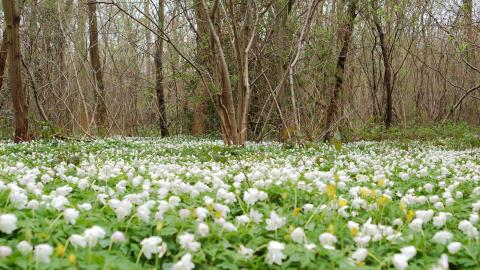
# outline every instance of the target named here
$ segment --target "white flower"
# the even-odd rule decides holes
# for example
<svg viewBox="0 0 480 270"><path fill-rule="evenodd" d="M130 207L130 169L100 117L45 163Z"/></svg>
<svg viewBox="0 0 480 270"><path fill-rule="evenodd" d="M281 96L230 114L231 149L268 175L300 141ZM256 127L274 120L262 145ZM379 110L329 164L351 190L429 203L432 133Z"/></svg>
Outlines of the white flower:
<svg viewBox="0 0 480 270"><path fill-rule="evenodd" d="M436 233L432 239L433 241L434 242L438 244L445 245L453 238L453 234L447 231L440 231Z"/></svg>
<svg viewBox="0 0 480 270"><path fill-rule="evenodd" d="M254 252L254 250L246 247L242 245L240 245L238 251L239 254L245 258L248 258L252 256Z"/></svg>
<svg viewBox="0 0 480 270"><path fill-rule="evenodd" d="M435 227L439 228L444 226L447 220L447 215L444 213L442 212L437 215L439 216L435 216L433 219L433 223Z"/></svg>
<svg viewBox="0 0 480 270"><path fill-rule="evenodd" d="M270 218L266 220L267 225L266 228L268 231L272 231L276 230L281 227L286 223L286 218L278 216L276 212L274 211L273 210L270 214Z"/></svg>
<svg viewBox="0 0 480 270"><path fill-rule="evenodd" d="M194 269L195 265L192 262L192 255L188 253L184 255L183 255L181 259L172 266L171 270L190 270Z"/></svg>
<svg viewBox="0 0 480 270"><path fill-rule="evenodd" d="M77 219L79 216L79 211L73 208L68 208L64 210L63 215L66 222L70 224L75 224Z"/></svg>
<svg viewBox="0 0 480 270"><path fill-rule="evenodd" d="M16 209L24 209L28 201L28 197L27 196L24 192L26 192L27 191L20 189L16 189L18 190L12 190L9 196L9 200Z"/></svg>
<svg viewBox="0 0 480 270"><path fill-rule="evenodd" d="M415 256L417 252L415 247L413 246L408 246L400 249L401 254L395 254L392 258L392 262L395 268L399 270L407 269L408 265L408 261Z"/></svg>
<svg viewBox="0 0 480 270"><path fill-rule="evenodd" d="M17 227L16 228L17 219L15 215L11 214L2 214L4 215L0 215L0 231L6 234L11 234Z"/></svg>
<svg viewBox="0 0 480 270"><path fill-rule="evenodd" d="M148 223L150 220L150 215L151 213L149 207L146 205L142 205L137 208L137 217L142 221L146 223Z"/></svg>
<svg viewBox="0 0 480 270"><path fill-rule="evenodd" d="M462 248L462 244L459 242L454 242L450 243L447 247L447 248L450 254L455 254Z"/></svg>
<svg viewBox="0 0 480 270"><path fill-rule="evenodd" d="M48 244L40 244L35 246L34 253L35 260L38 262L46 263L50 263L50 258L49 258L53 252L53 248Z"/></svg>
<svg viewBox="0 0 480 270"><path fill-rule="evenodd" d="M78 207L80 209L86 211L90 211L92 209L92 205L89 203L81 203L83 204L79 204Z"/></svg>
<svg viewBox="0 0 480 270"><path fill-rule="evenodd" d="M409 260L415 256L417 252L415 247L413 246L407 246L400 249L401 253L407 257L408 259L406 260Z"/></svg>
<svg viewBox="0 0 480 270"><path fill-rule="evenodd" d="M191 211L188 209L180 209L179 211L179 215L181 219L185 219L191 216Z"/></svg>
<svg viewBox="0 0 480 270"><path fill-rule="evenodd" d="M197 225L197 232L200 236L205 237L209 234L209 228L207 224L202 222Z"/></svg>
<svg viewBox="0 0 480 270"><path fill-rule="evenodd" d="M440 258L437 263L438 264L430 269L432 270L448 270L449 268L448 255L446 254L442 254Z"/></svg>
<svg viewBox="0 0 480 270"><path fill-rule="evenodd" d="M86 241L85 237L82 236L77 234L74 234L69 237L69 241L75 248L80 247L82 248L86 247Z"/></svg>
<svg viewBox="0 0 480 270"><path fill-rule="evenodd" d="M25 256L31 253L33 249L32 245L28 242L24 240L20 242L16 245L16 247L23 256Z"/></svg>
<svg viewBox="0 0 480 270"><path fill-rule="evenodd" d="M196 215L198 220L201 221L202 221L207 217L208 213L208 209L207 209L203 207L198 207L195 209L195 213Z"/></svg>
<svg viewBox="0 0 480 270"><path fill-rule="evenodd" d="M313 204L306 204L303 206L303 210L306 214L307 213L313 210L314 206Z"/></svg>
<svg viewBox="0 0 480 270"><path fill-rule="evenodd" d="M428 223L432 218L434 214L434 211L430 209L431 210L418 210L415 212L416 218L420 219L424 222L422 223Z"/></svg>
<svg viewBox="0 0 480 270"><path fill-rule="evenodd" d="M257 224L261 222L263 217L263 214L262 214L254 209L252 209L254 208L250 209L249 216L252 221Z"/></svg>
<svg viewBox="0 0 480 270"><path fill-rule="evenodd" d="M142 249L141 249L144 255L147 259L151 259L152 255L152 254L156 254L160 252L160 245L162 241L163 240L159 237L157 236L154 236L143 239L141 242Z"/></svg>
<svg viewBox="0 0 480 270"><path fill-rule="evenodd" d="M291 232L291 237L293 241L300 244L304 242L305 236L304 230L302 228L298 227Z"/></svg>
<svg viewBox="0 0 480 270"><path fill-rule="evenodd" d="M189 233L185 233L179 236L179 242L182 247L183 248L190 252L195 252L199 250L201 246L201 244L200 243L195 241L194 236L194 235Z"/></svg>
<svg viewBox="0 0 480 270"><path fill-rule="evenodd" d="M365 248L358 248L353 254L352 252L351 258L354 262L358 264L358 263L362 262L367 258L368 254L368 250Z"/></svg>
<svg viewBox="0 0 480 270"><path fill-rule="evenodd" d="M464 234L471 238L476 238L479 236L479 232L478 231L469 220L463 220L459 223L458 227Z"/></svg>
<svg viewBox="0 0 480 270"><path fill-rule="evenodd" d="M319 240L324 248L332 250L335 249L335 244L337 241L337 239L333 234L329 233L323 233L319 236Z"/></svg>
<svg viewBox="0 0 480 270"><path fill-rule="evenodd" d="M392 257L392 262L394 266L397 270L403 270L407 268L408 266L408 257L403 254L394 254L393 259Z"/></svg>
<svg viewBox="0 0 480 270"><path fill-rule="evenodd" d="M106 234L103 228L102 228L98 226L94 226L90 228L85 230L83 234L83 235L85 238L89 247L93 247L97 244L98 240L100 240L104 238Z"/></svg>
<svg viewBox="0 0 480 270"><path fill-rule="evenodd" d="M286 257L283 253L284 247L285 249L285 245L286 244L275 241L270 241L268 245L268 253L266 258L267 262L269 265L276 264L280 265L282 264L282 260L286 258Z"/></svg>
<svg viewBox="0 0 480 270"><path fill-rule="evenodd" d="M4 258L10 256L12 253L12 249L10 247L6 246L0 246L0 258Z"/></svg>
<svg viewBox="0 0 480 270"><path fill-rule="evenodd" d="M422 227L424 220L420 218L415 218L409 225L409 227L412 231L416 232L420 232L422 229Z"/></svg>
<svg viewBox="0 0 480 270"><path fill-rule="evenodd" d="M126 238L125 240L125 235L121 232L120 231L116 231L111 235L111 239L112 243L118 243L125 242Z"/></svg>
<svg viewBox="0 0 480 270"><path fill-rule="evenodd" d="M266 200L268 197L267 193L266 193L255 188L250 188L245 192L244 193L243 200L249 205L253 205L258 201L262 200Z"/></svg>

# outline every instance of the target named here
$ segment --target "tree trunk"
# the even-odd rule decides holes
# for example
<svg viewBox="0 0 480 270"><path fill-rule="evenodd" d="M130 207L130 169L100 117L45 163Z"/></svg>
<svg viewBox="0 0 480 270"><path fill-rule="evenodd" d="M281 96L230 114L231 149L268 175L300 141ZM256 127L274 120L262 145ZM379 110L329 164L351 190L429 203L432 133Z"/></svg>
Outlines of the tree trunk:
<svg viewBox="0 0 480 270"><path fill-rule="evenodd" d="M372 7L374 11L373 20L376 30L378 34L380 47L381 47L382 59L384 67L384 75L383 82L384 90L386 94L386 102L384 120L385 127L388 128L392 125L393 119L393 95L392 72L389 46L387 43L386 34L383 28L382 29L381 21L377 12L378 8L378 3L375 1L372 2Z"/></svg>
<svg viewBox="0 0 480 270"><path fill-rule="evenodd" d="M159 123L161 135L162 137L169 136L167 124L166 111L164 90L163 83L164 78L163 73L163 61L162 57L163 53L163 41L161 37L164 25L164 0L160 0L158 8L158 36L155 43L156 47L155 58L155 67L156 87L155 85L157 99L157 103L159 114Z"/></svg>
<svg viewBox="0 0 480 270"><path fill-rule="evenodd" d="M9 65L9 81L10 83L12 100L15 114L15 130L14 141L17 142L26 141L29 139L28 132L28 117L27 119L28 112L27 99L25 89L22 84L21 65L21 59L20 40L19 27L21 18L16 7L16 0L2 0L6 24L7 40L8 61Z"/></svg>
<svg viewBox="0 0 480 270"><path fill-rule="evenodd" d="M195 99L193 103L193 113L192 134L196 136L201 135L205 135L207 130L207 119L208 105L206 97L208 90L202 82L202 77L198 78L196 87L194 91ZM194 0L195 17L197 28L197 40L196 57L199 64L204 67L208 67L209 47L209 39L207 19L207 15L202 8L200 0Z"/></svg>
<svg viewBox="0 0 480 270"><path fill-rule="evenodd" d="M90 26L89 32L90 38L90 44L89 48L90 52L91 64L93 69L94 81L95 95L97 99L96 108L96 120L98 132L101 136L107 135L107 110L105 96L105 86L103 80L102 65L99 54L98 35L97 19L96 10L96 0L89 0L88 7L89 22Z"/></svg>
<svg viewBox="0 0 480 270"><path fill-rule="evenodd" d="M210 17L207 18L209 29L214 41L216 52L216 58L219 64L220 69L221 93L219 100L219 107L221 112L220 117L224 119L224 135L227 144L240 144L240 140L236 115L229 71L221 40L217 31ZM209 13L205 0L201 0L202 7L205 13Z"/></svg>
<svg viewBox="0 0 480 270"><path fill-rule="evenodd" d="M8 56L7 43L7 33L5 29L3 32L1 45L0 50L0 91L1 91L3 84L4 76L4 72L6 64L7 56Z"/></svg>
<svg viewBox="0 0 480 270"><path fill-rule="evenodd" d="M339 30L339 39L341 40L342 46L338 56L337 61L335 76L335 80L336 80L332 98L331 98L329 106L327 110L326 126L326 130L324 134L323 139L325 141L329 140L331 135L331 129L332 129L338 113L340 105L340 97L343 87L345 67L347 61L348 53L352 37L354 26L354 21L356 17L356 10L357 0L349 1L347 15L344 22Z"/></svg>

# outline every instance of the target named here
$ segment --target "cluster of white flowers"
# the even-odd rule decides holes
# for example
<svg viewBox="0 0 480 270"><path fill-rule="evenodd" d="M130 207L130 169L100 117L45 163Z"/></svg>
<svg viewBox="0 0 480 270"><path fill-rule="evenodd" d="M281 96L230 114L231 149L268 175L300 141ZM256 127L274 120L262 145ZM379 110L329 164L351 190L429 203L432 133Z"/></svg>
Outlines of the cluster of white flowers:
<svg viewBox="0 0 480 270"><path fill-rule="evenodd" d="M422 254L432 252L438 260L431 269L448 269L448 259L465 256L469 260L468 247L479 239L480 186L480 150L455 151L414 143L408 147L400 147L392 143L361 142L344 145L344 151L337 151L330 145L285 150L275 143L247 144L245 155L240 162L224 162L223 158L230 159L229 152L222 153L222 161L217 161L217 149L222 149L219 141L162 141L139 139L126 141L123 146L107 147L103 145L114 141L101 141L82 146L87 150L75 150L80 162L74 163L58 160L61 155L51 149L46 151L35 142L21 146L31 149L12 158L10 154L0 156L0 193L6 200L0 214L0 259L14 254L33 257L38 263L49 263L58 239L48 244L46 238L30 233L30 224L42 213L49 222L44 231L63 230L68 232L62 244L73 251L83 249L107 249L126 248L131 241L142 247L137 257L147 264L160 257L167 260L173 270L193 269L212 245L230 250L234 248L245 262L260 260L270 266L291 263L287 256L300 249L311 254L326 252L342 254L354 265L373 264L376 255L391 259L391 265L397 269L406 269L410 263L424 256L416 256L415 238L423 237L428 247L422 247ZM401 252L394 254L381 253L388 249L376 250L379 245L390 245ZM0 143L1 153L14 146L7 143Z"/></svg>

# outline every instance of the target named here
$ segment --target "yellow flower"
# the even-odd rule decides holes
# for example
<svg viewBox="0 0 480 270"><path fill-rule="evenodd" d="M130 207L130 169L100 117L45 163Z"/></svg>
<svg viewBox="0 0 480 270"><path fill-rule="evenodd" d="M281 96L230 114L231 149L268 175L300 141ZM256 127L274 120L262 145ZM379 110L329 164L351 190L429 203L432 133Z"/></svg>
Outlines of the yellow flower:
<svg viewBox="0 0 480 270"><path fill-rule="evenodd" d="M55 252L58 257L63 257L65 252L65 246L63 244L59 243L56 247Z"/></svg>
<svg viewBox="0 0 480 270"><path fill-rule="evenodd" d="M351 226L350 231L353 237L355 237L358 233L358 228L356 227L352 227Z"/></svg>
<svg viewBox="0 0 480 270"><path fill-rule="evenodd" d="M222 217L222 213L219 211L215 211L215 216L217 219Z"/></svg>
<svg viewBox="0 0 480 270"><path fill-rule="evenodd" d="M385 204L389 202L389 200L390 200L388 196L384 194L384 195L381 196L378 200L378 204L379 208L382 208Z"/></svg>
<svg viewBox="0 0 480 270"><path fill-rule="evenodd" d="M335 228L333 224L330 224L327 229L328 232L332 234L334 234L335 230Z"/></svg>
<svg viewBox="0 0 480 270"><path fill-rule="evenodd" d="M375 189L371 189L370 194L373 199L377 198L376 197L376 190Z"/></svg>
<svg viewBox="0 0 480 270"><path fill-rule="evenodd" d="M338 205L341 207L343 207L347 205L348 201L346 199L342 198L341 197L338 201Z"/></svg>
<svg viewBox="0 0 480 270"><path fill-rule="evenodd" d="M368 195L368 189L364 188L362 188L361 191L362 198L364 198L364 199L368 197L369 193Z"/></svg>
<svg viewBox="0 0 480 270"><path fill-rule="evenodd" d="M294 208L293 212L295 216L296 214L296 216L300 214L301 210L301 208L295 207L297 208Z"/></svg>
<svg viewBox="0 0 480 270"><path fill-rule="evenodd" d="M75 265L76 263L76 256L72 253L70 253L67 258L68 261L70 265Z"/></svg>
<svg viewBox="0 0 480 270"><path fill-rule="evenodd" d="M379 179L378 181L378 185L379 187L383 187L385 183L385 180L383 179Z"/></svg>
<svg viewBox="0 0 480 270"><path fill-rule="evenodd" d="M328 184L326 187L326 192L329 199L332 200L336 197L336 186L332 184Z"/></svg>
<svg viewBox="0 0 480 270"><path fill-rule="evenodd" d="M158 222L156 226L156 231L159 232L162 230L163 226L163 222Z"/></svg>
<svg viewBox="0 0 480 270"><path fill-rule="evenodd" d="M402 210L402 211L406 209L407 207L406 203L402 201L401 201L399 205L400 210Z"/></svg>
<svg viewBox="0 0 480 270"><path fill-rule="evenodd" d="M414 218L415 214L416 213L412 210L409 210L407 213L406 217L408 222L409 222Z"/></svg>
<svg viewBox="0 0 480 270"><path fill-rule="evenodd" d="M30 241L31 240L33 236L32 235L32 230L30 228L26 228L28 229L25 229L25 239L26 241Z"/></svg>

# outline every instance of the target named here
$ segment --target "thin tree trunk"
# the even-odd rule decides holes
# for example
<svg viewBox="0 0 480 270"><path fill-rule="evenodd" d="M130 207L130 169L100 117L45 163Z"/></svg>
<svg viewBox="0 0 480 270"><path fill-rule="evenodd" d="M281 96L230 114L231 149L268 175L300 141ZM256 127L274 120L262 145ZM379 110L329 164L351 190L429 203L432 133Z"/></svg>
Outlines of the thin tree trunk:
<svg viewBox="0 0 480 270"><path fill-rule="evenodd" d="M97 98L96 109L96 120L98 132L101 136L107 135L107 110L105 96L105 87L103 79L102 65L99 54L98 35L97 19L96 10L96 0L89 0L88 9L89 21L90 27L89 31L90 39L90 55L94 76L94 83L95 93Z"/></svg>
<svg viewBox="0 0 480 270"><path fill-rule="evenodd" d="M373 22L378 33L379 38L379 42L381 49L383 65L384 65L384 75L383 82L384 90L386 94L386 102L384 120L385 127L388 128L392 125L393 119L393 96L392 73L389 44L387 44L386 35L380 21L379 15L375 13L373 18ZM376 1L372 1L372 6L375 12L377 12L378 4Z"/></svg>
<svg viewBox="0 0 480 270"><path fill-rule="evenodd" d="M192 134L196 136L206 134L207 128L207 118L208 106L206 96L208 90L202 82L202 78L203 74L199 74L198 81L194 93L195 98L193 108L193 113ZM194 0L195 17L197 28L197 43L196 54L197 62L202 66L208 67L209 42L207 18L208 14L205 13L201 5L200 0Z"/></svg>
<svg viewBox="0 0 480 270"><path fill-rule="evenodd" d="M15 130L14 141L17 142L26 141L29 139L28 130L28 110L26 93L22 83L21 64L20 36L19 31L19 27L21 18L16 7L16 0L2 0L6 24L9 72L9 81L10 83L12 100L15 114Z"/></svg>
<svg viewBox="0 0 480 270"><path fill-rule="evenodd" d="M155 68L156 86L155 86L157 98L157 103L159 114L159 123L161 135L162 137L169 136L167 125L166 111L163 81L164 80L163 71L163 61L162 57L163 53L163 41L161 37L163 31L164 21L164 0L160 0L158 8L158 36L155 43L156 47L155 60Z"/></svg>
<svg viewBox="0 0 480 270"><path fill-rule="evenodd" d="M5 30L4 29L2 37L2 41L0 49L0 91L1 91L3 84L4 76L4 72L6 64L8 54L7 45L7 31Z"/></svg>
<svg viewBox="0 0 480 270"><path fill-rule="evenodd" d="M218 60L220 67L221 81L221 85L222 93L219 100L221 109L226 124L227 122L225 133L227 140L227 144L240 144L239 135L237 121L234 105L233 94L231 84L230 75L228 67L220 38L210 17L207 17L210 32L213 38L215 44L217 60ZM200 0L205 13L209 14L205 0Z"/></svg>
<svg viewBox="0 0 480 270"><path fill-rule="evenodd" d="M350 46L351 41L354 28L354 21L356 17L356 10L357 0L352 0L348 5L347 17L343 20L346 20L341 27L340 32L340 39L343 44L338 56L335 75L335 80L336 80L332 98L331 98L329 106L327 110L326 126L326 130L323 137L323 140L326 141L330 139L332 128L332 126L336 120L337 115L339 111L340 103L340 97L343 87L344 78L345 70L345 66L347 62L348 53Z"/></svg>

